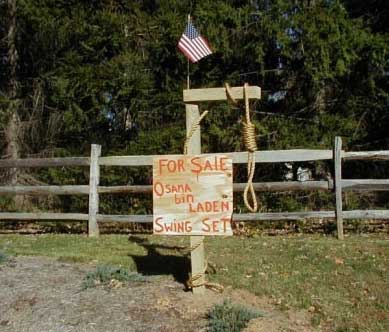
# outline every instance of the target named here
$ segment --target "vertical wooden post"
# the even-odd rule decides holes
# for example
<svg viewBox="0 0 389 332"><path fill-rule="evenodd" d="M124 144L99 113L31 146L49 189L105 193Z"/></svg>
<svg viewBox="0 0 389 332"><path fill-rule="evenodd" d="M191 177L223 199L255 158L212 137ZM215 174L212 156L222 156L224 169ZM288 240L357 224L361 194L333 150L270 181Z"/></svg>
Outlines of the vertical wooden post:
<svg viewBox="0 0 389 332"><path fill-rule="evenodd" d="M99 237L99 229L96 217L99 209L99 198L97 188L99 184L100 176L99 158L101 155L101 145L92 144L91 148L90 165L90 170L89 193L89 208L88 231L88 237Z"/></svg>
<svg viewBox="0 0 389 332"><path fill-rule="evenodd" d="M192 276L200 274L201 278L195 281L196 283L203 284L205 280L204 272L205 264L205 253L203 239L204 241L204 236L190 236L190 246L195 249L191 251L191 262ZM187 135L190 130L193 123L200 117L198 105L192 104L186 104L186 125ZM188 145L188 154L201 154L201 133L199 128L193 135ZM204 294L205 290L204 285L199 287L193 287L193 294Z"/></svg>
<svg viewBox="0 0 389 332"><path fill-rule="evenodd" d="M343 240L344 238L343 226L342 203L342 141L341 137L335 137L334 157L335 177L334 185L335 184L336 211L337 231L337 235L338 239Z"/></svg>

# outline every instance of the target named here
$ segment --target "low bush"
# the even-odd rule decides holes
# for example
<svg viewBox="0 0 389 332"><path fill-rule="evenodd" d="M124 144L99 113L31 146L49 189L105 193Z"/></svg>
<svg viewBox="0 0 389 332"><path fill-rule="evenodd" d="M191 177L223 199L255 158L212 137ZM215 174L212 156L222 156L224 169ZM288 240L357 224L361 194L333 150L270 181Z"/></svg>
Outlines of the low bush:
<svg viewBox="0 0 389 332"><path fill-rule="evenodd" d="M236 305L227 300L226 300L221 304L215 305L211 310L208 315L208 332L239 332L243 330L247 325L250 320L256 318L263 316L262 313L251 310L239 305Z"/></svg>
<svg viewBox="0 0 389 332"><path fill-rule="evenodd" d="M82 284L82 288L85 289L98 286L99 285L107 285L112 284L117 285L117 282L123 283L124 282L145 282L146 278L140 274L133 272L129 272L125 269L109 265L101 265L97 266L95 270L87 273L84 279Z"/></svg>

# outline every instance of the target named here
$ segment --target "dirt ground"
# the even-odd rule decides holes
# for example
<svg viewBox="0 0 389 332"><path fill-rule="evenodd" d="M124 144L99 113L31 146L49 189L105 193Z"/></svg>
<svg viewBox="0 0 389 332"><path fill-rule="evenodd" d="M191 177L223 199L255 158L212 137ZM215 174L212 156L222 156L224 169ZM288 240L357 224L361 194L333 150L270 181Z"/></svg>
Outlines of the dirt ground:
<svg viewBox="0 0 389 332"><path fill-rule="evenodd" d="M200 297L184 291L183 285L166 277L150 277L149 282L132 282L114 287L99 287L82 290L81 284L86 273L94 269L93 265L63 263L50 258L38 257L17 257L11 262L0 266L0 332L68 332L72 331L87 332L95 331L100 332L183 332L206 331L206 314L213 305L229 298L235 303L239 303L263 312L266 316L251 321L246 332L282 332L309 332L314 330L309 325L310 318L307 312L279 311L266 299L256 297L246 291L228 289L221 295L207 290L206 295Z"/></svg>

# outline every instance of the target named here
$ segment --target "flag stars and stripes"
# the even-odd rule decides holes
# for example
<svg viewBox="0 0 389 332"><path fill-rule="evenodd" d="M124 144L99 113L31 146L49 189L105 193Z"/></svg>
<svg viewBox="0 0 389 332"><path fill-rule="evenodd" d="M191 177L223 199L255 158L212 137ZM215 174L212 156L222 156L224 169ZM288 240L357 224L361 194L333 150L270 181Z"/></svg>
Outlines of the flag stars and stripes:
<svg viewBox="0 0 389 332"><path fill-rule="evenodd" d="M213 53L212 52L207 42L198 32L191 22L188 22L187 26L178 43L178 47L183 54L193 63L197 62L201 59Z"/></svg>

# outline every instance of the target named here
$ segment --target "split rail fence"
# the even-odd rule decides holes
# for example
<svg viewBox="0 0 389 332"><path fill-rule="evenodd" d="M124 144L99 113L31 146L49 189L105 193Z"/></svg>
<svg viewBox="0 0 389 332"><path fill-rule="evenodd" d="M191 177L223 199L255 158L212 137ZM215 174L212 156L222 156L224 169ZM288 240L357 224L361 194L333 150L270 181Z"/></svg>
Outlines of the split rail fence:
<svg viewBox="0 0 389 332"><path fill-rule="evenodd" d="M89 214L73 213L40 213L0 212L0 220L7 221L33 220L60 221L88 221L88 235L93 236L99 236L98 222L152 223L152 215L107 215L99 214L99 195L103 194L132 193L152 193L152 185L99 186L100 166L152 166L153 155L143 156L139 155L101 157L101 146L92 144L90 157L50 158L37 158L10 160L0 160L0 168L27 168L81 166L90 168L90 178L89 185L37 186L0 186L0 195L89 195ZM356 210L342 211L342 191L389 191L389 179L342 179L342 162L350 160L389 160L389 151L345 152L342 148L342 141L340 137L335 137L335 150L310 150L306 149L290 150L258 151L255 157L256 163L301 162L325 160L333 160L335 173L334 181L302 181L266 182L254 183L255 191L303 191L326 190L333 191L335 195L336 210L291 212L257 213L245 213L232 215L235 221L292 220L315 218L334 218L337 222L338 239L343 239L343 219L389 219L389 210ZM242 152L226 153L232 157L234 165L247 163L247 152ZM235 192L243 191L246 183L234 183L233 187Z"/></svg>

